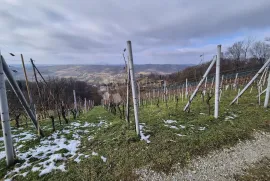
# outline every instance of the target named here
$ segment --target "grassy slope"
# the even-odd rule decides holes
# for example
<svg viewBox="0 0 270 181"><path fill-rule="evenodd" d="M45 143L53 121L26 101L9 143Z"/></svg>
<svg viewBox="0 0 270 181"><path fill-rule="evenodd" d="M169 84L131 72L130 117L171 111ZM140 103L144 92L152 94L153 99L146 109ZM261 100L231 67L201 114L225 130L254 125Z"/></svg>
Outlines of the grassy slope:
<svg viewBox="0 0 270 181"><path fill-rule="evenodd" d="M248 91L239 101L239 105L228 106L229 103L237 93L234 91L229 91L223 94L220 109L220 118L216 120L211 116L199 114L208 112L206 103L202 103L201 99L197 97L192 105L190 114L182 111L185 102L180 101L177 108L175 102L170 101L167 109L165 103L161 103L159 108L153 104L140 107L140 122L146 124L145 135L150 134L150 145L143 141L138 141L134 132L134 127L133 120L129 127L124 121L106 111L101 107L97 107L79 119L84 121L95 122L100 115L105 119L112 123L108 128L103 128L96 133L94 139L89 141L86 138L82 143L81 152L96 151L107 156L108 160L105 164L101 160L94 157L89 157L78 164L72 161L68 162L68 172L62 172L52 173L42 177L38 180L120 180L136 180L137 176L134 172L135 168L149 167L156 171L162 171L166 173L173 171L173 165L179 163L184 166L195 156L207 154L209 151L236 144L239 139L251 139L251 133L255 130L260 130L269 131L269 126L267 122L270 118L268 111L261 107L257 106L256 102L255 93L250 94ZM176 126L185 125L186 129L172 129L164 126L163 120L177 120L177 123L171 124ZM37 180L38 176L34 174L29 174L26 178L29 180ZM230 121L225 121L225 117L234 115L238 116ZM206 127L206 131L199 131L198 127ZM5 169L0 170L0 176L4 176ZM3 159L0 164L1 168L5 168ZM188 136L180 137L175 134L183 134ZM29 145L37 144L35 140ZM213 106L214 97L211 102ZM49 124L47 121L42 124ZM46 134L50 134L48 130Z"/></svg>

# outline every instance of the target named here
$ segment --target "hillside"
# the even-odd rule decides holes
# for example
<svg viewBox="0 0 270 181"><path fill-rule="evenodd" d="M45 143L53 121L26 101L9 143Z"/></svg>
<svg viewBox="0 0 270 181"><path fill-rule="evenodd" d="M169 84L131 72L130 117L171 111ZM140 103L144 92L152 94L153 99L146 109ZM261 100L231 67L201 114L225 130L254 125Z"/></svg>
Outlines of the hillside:
<svg viewBox="0 0 270 181"><path fill-rule="evenodd" d="M54 76L66 78L72 77L77 79L91 83L108 83L114 81L120 82L124 80L124 71L125 73L124 65L40 65L36 64L42 74L46 77L50 76ZM140 74L145 75L153 73L163 75L168 74L182 70L190 65L185 64L181 65L175 64L144 64L140 65L135 65L136 76L139 76ZM17 79L23 79L24 75L22 69L20 65L13 65L10 67L18 72L14 73ZM31 81L33 76L33 72L31 66L27 66L27 73Z"/></svg>

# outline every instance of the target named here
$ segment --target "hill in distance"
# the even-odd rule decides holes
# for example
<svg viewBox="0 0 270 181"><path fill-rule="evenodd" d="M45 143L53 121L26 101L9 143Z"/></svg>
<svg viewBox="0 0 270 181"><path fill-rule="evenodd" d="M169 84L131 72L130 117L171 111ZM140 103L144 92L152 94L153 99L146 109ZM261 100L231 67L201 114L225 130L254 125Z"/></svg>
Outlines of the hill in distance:
<svg viewBox="0 0 270 181"><path fill-rule="evenodd" d="M88 82L94 84L99 84L113 82L120 82L124 81L125 77L125 65L44 65L40 65L36 65L44 77L54 77L67 78L71 77L79 80ZM162 75L170 74L184 69L185 68L193 65L189 64L139 64L134 66L136 76L143 75L147 75L152 73ZM15 70L18 72L14 74L17 79L24 79L23 69L21 65L11 65L10 68ZM33 71L31 66L27 65L26 67L28 76L30 81L34 80L33 77Z"/></svg>

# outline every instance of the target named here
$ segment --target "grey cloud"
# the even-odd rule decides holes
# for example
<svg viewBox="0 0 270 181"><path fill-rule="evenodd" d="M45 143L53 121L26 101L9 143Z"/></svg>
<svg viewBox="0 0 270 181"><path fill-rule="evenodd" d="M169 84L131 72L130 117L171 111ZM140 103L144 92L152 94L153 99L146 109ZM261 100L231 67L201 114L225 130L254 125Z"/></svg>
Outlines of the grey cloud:
<svg viewBox="0 0 270 181"><path fill-rule="evenodd" d="M15 6L5 3L1 4L0 13L1 36L5 36L7 38L0 38L0 49L3 43L14 49L24 50L28 52L44 52L42 55L36 54L38 60L56 62L74 61L89 62L95 63L101 61L111 63L122 63L121 54L126 45L126 40L132 40L134 53L137 63L188 63L198 61L197 55L204 52L209 56L215 52L215 48L204 48L209 46L208 39L218 39L223 40L223 37L227 37L234 33L242 31L248 33L254 31L261 32L270 27L268 20L270 4L269 0L255 0L236 1L230 0L224 1L208 0L204 1L198 0L192 1L170 0L172 1L154 0L140 0L131 2L107 0L101 1L96 0L88 1L81 0L75 1L60 0L56 1L52 0L42 1L28 0ZM185 47L192 47L194 46L198 47L193 49L182 49Z"/></svg>
<svg viewBox="0 0 270 181"><path fill-rule="evenodd" d="M105 46L105 44L92 40L91 39L87 37L83 37L79 35L74 35L66 33L56 32L55 32L51 34L52 38L56 39L56 41L60 41L61 42L63 46L69 47L72 49L79 51L86 50L90 50L91 48L96 49L104 48Z"/></svg>

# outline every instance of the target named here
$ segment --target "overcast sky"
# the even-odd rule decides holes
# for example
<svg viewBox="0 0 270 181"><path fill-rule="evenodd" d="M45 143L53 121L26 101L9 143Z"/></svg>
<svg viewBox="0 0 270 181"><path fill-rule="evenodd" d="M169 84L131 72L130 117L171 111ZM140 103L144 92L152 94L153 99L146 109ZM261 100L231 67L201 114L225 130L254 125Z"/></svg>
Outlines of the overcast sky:
<svg viewBox="0 0 270 181"><path fill-rule="evenodd" d="M200 54L204 53L206 60L215 54L217 44L222 44L224 52L226 47L235 41L243 39L249 35L261 39L270 35L270 0L166 0L135 0L131 1L115 0L0 0L0 50L8 62L14 64L20 62L19 54L23 53L26 60L33 58L37 64L118 64L123 63L122 52L126 45L127 39L132 41L134 57L134 62L138 64L151 63L164 63L187 64L200 62ZM16 57L11 57L8 52L15 53Z"/></svg>

